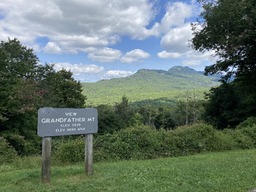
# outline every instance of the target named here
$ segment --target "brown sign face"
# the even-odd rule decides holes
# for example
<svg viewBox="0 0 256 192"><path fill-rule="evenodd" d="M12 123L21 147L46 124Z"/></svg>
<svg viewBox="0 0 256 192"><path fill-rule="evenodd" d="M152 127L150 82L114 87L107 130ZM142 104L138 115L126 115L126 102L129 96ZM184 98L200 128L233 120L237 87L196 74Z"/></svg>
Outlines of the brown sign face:
<svg viewBox="0 0 256 192"><path fill-rule="evenodd" d="M40 137L59 136L67 135L90 134L98 132L98 116L97 109L91 108L78 108L80 109L74 108L40 108L38 111L38 132L37 132Z"/></svg>

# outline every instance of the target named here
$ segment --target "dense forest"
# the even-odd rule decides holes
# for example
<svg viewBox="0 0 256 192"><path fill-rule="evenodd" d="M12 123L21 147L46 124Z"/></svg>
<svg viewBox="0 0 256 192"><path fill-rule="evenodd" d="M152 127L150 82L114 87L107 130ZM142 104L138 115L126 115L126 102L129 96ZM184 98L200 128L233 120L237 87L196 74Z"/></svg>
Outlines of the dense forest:
<svg viewBox="0 0 256 192"><path fill-rule="evenodd" d="M93 107L98 108L99 120L99 131L95 139L96 155L99 160L110 159L106 156L111 153L113 157L118 154L119 159L139 158L142 149L148 153L142 157L149 158L164 156L191 154L207 150L223 150L237 148L250 148L255 147L256 129L256 44L256 13L256 2L252 0L227 0L209 1L200 1L204 8L197 23L191 24L194 34L192 41L194 49L203 52L213 50L219 59L216 63L205 68L205 74L223 74L219 86L210 88L204 99L196 99L196 91L188 92L185 99L159 103L144 102L129 102L129 98L125 94L113 104L99 104ZM0 148L1 161L7 161L11 158L10 154L23 156L40 154L41 139L37 135L37 110L42 107L75 108L81 108L86 107L86 91L81 84L72 77L72 72L64 70L55 71L52 65L45 64L41 65L33 50L23 45L16 39L10 39L6 42L0 42L0 137L1 141ZM69 144L60 137L55 142L55 149L66 154L69 146L77 146L79 141L74 137L68 138ZM1 158L5 156L9 158Z"/></svg>

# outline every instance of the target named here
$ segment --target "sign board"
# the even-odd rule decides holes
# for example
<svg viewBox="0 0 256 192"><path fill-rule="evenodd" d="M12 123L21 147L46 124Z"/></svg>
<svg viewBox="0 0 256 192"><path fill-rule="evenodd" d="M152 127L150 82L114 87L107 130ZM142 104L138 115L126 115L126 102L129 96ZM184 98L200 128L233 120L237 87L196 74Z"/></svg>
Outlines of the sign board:
<svg viewBox="0 0 256 192"><path fill-rule="evenodd" d="M38 111L38 135L41 137L60 136L67 135L90 134L98 132L98 116L97 109L93 108L40 108Z"/></svg>

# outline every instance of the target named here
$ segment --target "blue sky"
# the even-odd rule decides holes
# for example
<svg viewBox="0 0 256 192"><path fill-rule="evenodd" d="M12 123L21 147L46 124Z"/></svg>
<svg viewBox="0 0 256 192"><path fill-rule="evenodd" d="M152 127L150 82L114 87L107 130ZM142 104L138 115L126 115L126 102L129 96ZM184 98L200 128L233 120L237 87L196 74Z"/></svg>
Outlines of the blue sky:
<svg viewBox="0 0 256 192"><path fill-rule="evenodd" d="M58 70L64 68L73 72L74 78L82 82L94 82L103 79L122 77L134 74L138 69L162 69L167 70L174 66L188 66L197 70L203 70L205 66L214 62L211 51L203 54L195 52L189 45L189 41L192 37L192 33L190 23L195 22L201 10L199 5L196 0L184 0L180 1L166 0L48 0L44 1L26 0L1 0L0 5L0 40L5 41L9 38L17 38L24 44L33 49L41 62L44 63L55 64L55 69Z"/></svg>

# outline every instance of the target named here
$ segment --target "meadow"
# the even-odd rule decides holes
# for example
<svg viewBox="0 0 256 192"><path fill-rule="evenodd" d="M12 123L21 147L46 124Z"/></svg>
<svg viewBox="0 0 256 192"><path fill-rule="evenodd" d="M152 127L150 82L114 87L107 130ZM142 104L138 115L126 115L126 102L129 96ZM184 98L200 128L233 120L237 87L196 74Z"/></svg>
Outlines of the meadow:
<svg viewBox="0 0 256 192"><path fill-rule="evenodd" d="M244 150L210 153L179 157L152 159L154 160L136 160L109 162L100 162L94 164L94 174L91 176L87 176L84 171L84 167L83 162L72 164L58 164L52 160L51 177L51 182L46 184L41 183L41 167L40 156L20 158L13 163L0 165L0 190L5 192L24 191L77 191L104 192L127 191L131 192L144 191L150 192L157 191L177 191L181 192L190 191L215 192L219 191L228 192L245 192L256 188L256 149Z"/></svg>

